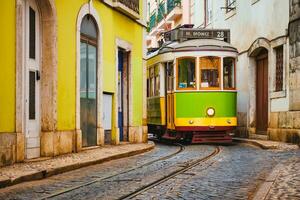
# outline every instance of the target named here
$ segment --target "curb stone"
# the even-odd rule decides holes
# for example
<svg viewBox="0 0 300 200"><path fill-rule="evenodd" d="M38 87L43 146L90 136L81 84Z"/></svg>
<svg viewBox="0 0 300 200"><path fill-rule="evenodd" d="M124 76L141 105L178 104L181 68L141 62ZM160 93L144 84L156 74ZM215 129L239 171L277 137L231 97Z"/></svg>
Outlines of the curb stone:
<svg viewBox="0 0 300 200"><path fill-rule="evenodd" d="M144 149L142 149L124 153L115 155L110 157L103 158L96 160L86 162L78 163L61 167L53 169L47 170L46 169L45 177L48 177L59 174L74 170L85 167L97 164L99 164L113 160L132 156L147 152L148 151L152 150L154 148L154 144Z"/></svg>
<svg viewBox="0 0 300 200"><path fill-rule="evenodd" d="M75 163L70 165L60 167L56 168L42 170L29 174L24 175L13 179L10 178L0 179L0 188L3 188L21 183L29 181L40 180L55 175L67 172L81 168L97 164L99 164L110 161L123 158L132 156L144 153L153 150L155 146L154 142L150 142L148 147L143 149L135 150L128 152L123 153L114 155L110 157L107 157L95 160L84 162Z"/></svg>
<svg viewBox="0 0 300 200"><path fill-rule="evenodd" d="M252 200L264 200L267 196L273 184L276 180L276 179L280 173L283 166L282 164L279 164L275 166L275 167L272 171L267 177L264 181L259 187L257 191L256 191Z"/></svg>
<svg viewBox="0 0 300 200"><path fill-rule="evenodd" d="M233 141L243 143L248 143L259 147L263 149L277 149L278 147L279 146L271 145L265 145L257 141L253 140L244 139L240 138L233 138Z"/></svg>

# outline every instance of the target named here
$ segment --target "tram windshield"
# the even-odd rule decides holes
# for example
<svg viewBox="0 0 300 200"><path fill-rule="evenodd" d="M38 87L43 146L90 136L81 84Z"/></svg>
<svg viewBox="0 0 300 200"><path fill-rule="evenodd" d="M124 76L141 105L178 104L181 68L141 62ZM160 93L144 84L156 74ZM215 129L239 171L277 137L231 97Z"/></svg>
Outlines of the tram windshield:
<svg viewBox="0 0 300 200"><path fill-rule="evenodd" d="M191 89L195 89L196 87L195 67L195 63L196 59L194 58L181 58L179 59L178 60L178 83L177 87L180 89L188 88Z"/></svg>
<svg viewBox="0 0 300 200"><path fill-rule="evenodd" d="M208 56L210 57L201 57L200 60L200 88L203 89L219 89L220 87L220 58L218 57Z"/></svg>

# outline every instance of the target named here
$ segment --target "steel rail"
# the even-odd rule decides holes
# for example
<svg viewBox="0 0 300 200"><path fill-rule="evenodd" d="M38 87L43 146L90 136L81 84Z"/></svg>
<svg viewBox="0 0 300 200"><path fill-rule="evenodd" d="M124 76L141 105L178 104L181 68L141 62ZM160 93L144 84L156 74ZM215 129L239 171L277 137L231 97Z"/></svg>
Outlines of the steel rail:
<svg viewBox="0 0 300 200"><path fill-rule="evenodd" d="M62 190L52 194L48 195L44 197L38 198L41 200L49 199L75 190L86 186L112 178L116 176L130 172L141 168L152 164L156 162L168 159L175 156L185 150L185 146L181 144L177 143L174 143L174 145L181 147L175 152L166 156L150 161L137 167L134 167L128 170L125 170L115 174L100 178L94 179L96 180L91 181L75 186L65 189Z"/></svg>
<svg viewBox="0 0 300 200"><path fill-rule="evenodd" d="M180 174L181 174L192 168L214 157L220 153L220 147L216 147L214 151L209 155L203 158L198 159L195 161L188 163L188 165L183 168L171 173L171 174L168 175L149 184L140 188L137 190L130 193L119 198L117 199L121 200L126 199L131 199L148 190L155 187L156 186L169 180Z"/></svg>

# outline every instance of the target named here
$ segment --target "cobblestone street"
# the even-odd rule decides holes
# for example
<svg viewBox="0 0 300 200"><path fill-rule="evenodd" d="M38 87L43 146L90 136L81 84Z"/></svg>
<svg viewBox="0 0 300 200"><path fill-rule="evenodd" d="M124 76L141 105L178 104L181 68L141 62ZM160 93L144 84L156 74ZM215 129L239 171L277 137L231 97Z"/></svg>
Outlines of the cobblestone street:
<svg viewBox="0 0 300 200"><path fill-rule="evenodd" d="M300 160L299 156L289 159L285 164L285 165L281 171L271 189L268 194L267 198L265 198L269 200L280 199L300 199Z"/></svg>
<svg viewBox="0 0 300 200"><path fill-rule="evenodd" d="M194 162L210 155L216 147L212 145L190 145L182 147L173 145L160 144L156 144L156 148L152 151L144 154L92 166L80 169L38 181L34 181L20 184L0 190L0 199L116 199L128 198L141 199L247 199L252 198L262 182L278 163L287 163L286 167L278 177L268 195L267 199L300 199L299 182L299 172L300 154L299 150L282 151L274 150L265 150L246 144L237 144L220 146L220 152L217 154L187 170L176 174L175 173ZM143 188L147 188L139 193L134 192ZM175 175L167 179L165 178L173 174ZM132 193L135 195L127 196Z"/></svg>

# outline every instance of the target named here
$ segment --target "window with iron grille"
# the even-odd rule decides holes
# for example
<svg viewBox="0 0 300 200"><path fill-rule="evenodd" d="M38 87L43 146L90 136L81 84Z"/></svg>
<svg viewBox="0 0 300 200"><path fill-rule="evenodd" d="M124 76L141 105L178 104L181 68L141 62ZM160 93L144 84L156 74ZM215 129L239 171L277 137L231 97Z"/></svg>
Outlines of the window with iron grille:
<svg viewBox="0 0 300 200"><path fill-rule="evenodd" d="M280 47L275 48L276 54L276 87L275 91L282 91L283 89L283 46L278 46Z"/></svg>
<svg viewBox="0 0 300 200"><path fill-rule="evenodd" d="M231 11L236 9L236 0L225 0L225 4L226 12L227 13Z"/></svg>

